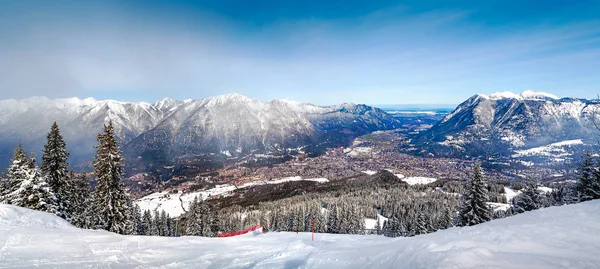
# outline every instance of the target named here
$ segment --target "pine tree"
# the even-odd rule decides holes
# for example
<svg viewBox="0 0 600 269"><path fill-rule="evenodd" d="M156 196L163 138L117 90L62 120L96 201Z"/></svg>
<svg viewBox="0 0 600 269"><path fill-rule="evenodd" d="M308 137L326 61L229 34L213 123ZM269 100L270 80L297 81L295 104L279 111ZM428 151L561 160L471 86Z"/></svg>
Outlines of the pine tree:
<svg viewBox="0 0 600 269"><path fill-rule="evenodd" d="M595 177L600 177L600 174L594 169L590 153L586 153L586 156L580 172L578 187L579 199L581 201L588 201L594 199L598 199L600 196L600 190L595 189Z"/></svg>
<svg viewBox="0 0 600 269"><path fill-rule="evenodd" d="M429 231L427 227L428 226L426 217L425 216L422 211L420 211L417 216L417 218L415 221L415 223L413 233L414 235L418 235L427 234Z"/></svg>
<svg viewBox="0 0 600 269"><path fill-rule="evenodd" d="M201 228L199 219L200 217L198 207L199 207L198 202L198 197L195 197L193 201L190 205L188 212L186 215L185 228L185 234L188 235L200 235L201 231Z"/></svg>
<svg viewBox="0 0 600 269"><path fill-rule="evenodd" d="M590 187L591 190L590 193L592 197L592 199L600 199L600 158L597 162L597 165L595 169L594 170L593 177L593 181Z"/></svg>
<svg viewBox="0 0 600 269"><path fill-rule="evenodd" d="M328 213L328 217L327 228L328 228L327 232L330 233L339 233L340 229L339 224L339 220L338 207L334 204L329 204L328 207L329 212Z"/></svg>
<svg viewBox="0 0 600 269"><path fill-rule="evenodd" d="M75 176L72 172L69 177L70 184L68 184L69 189L68 194L69 200L71 205L71 209L70 222L77 227L84 228L89 221L90 216L86 215L91 211L88 208L91 202L90 193L90 184L88 180L85 175Z"/></svg>
<svg viewBox="0 0 600 269"><path fill-rule="evenodd" d="M70 189L67 172L69 154L66 148L66 145L61 135L56 122L54 122L47 136L47 142L43 148L42 163L40 169L47 180L52 192L54 193L57 199L58 211L57 215L68 220L74 209L74 205L69 201L70 195Z"/></svg>
<svg viewBox="0 0 600 269"><path fill-rule="evenodd" d="M97 140L98 140L97 151L93 164L94 168L94 173L97 179L98 184L94 193L97 212L103 229L120 234L127 234L131 219L129 215L130 211L128 207L129 203L129 198L125 191L121 182L121 178L123 174L122 158L118 144L115 138L112 122L104 126L104 132L98 135Z"/></svg>
<svg viewBox="0 0 600 269"><path fill-rule="evenodd" d="M171 237L175 236L175 231L173 221L170 217L169 214L167 214L166 219L166 228L167 232L165 236L167 236Z"/></svg>
<svg viewBox="0 0 600 269"><path fill-rule="evenodd" d="M155 210L153 214L154 216L150 230L150 235L155 236L160 236L161 234L161 223L160 214L159 212Z"/></svg>
<svg viewBox="0 0 600 269"><path fill-rule="evenodd" d="M45 179L42 175L40 169L36 165L34 153L29 157L25 154L20 144L15 151L15 155L13 158L13 162L9 169L9 180L7 192L3 196L3 202L26 208L53 213L57 213L56 199Z"/></svg>
<svg viewBox="0 0 600 269"><path fill-rule="evenodd" d="M22 180L26 177L24 169L27 157L22 144L19 144L16 148L14 152L13 157L10 164L7 177L4 181L2 188L0 191L0 203L6 203L11 204L11 200L13 199L10 194L15 193L21 185Z"/></svg>
<svg viewBox="0 0 600 269"><path fill-rule="evenodd" d="M463 196L463 201L460 213L460 222L461 226L470 226L486 222L492 219L492 211L488 205L489 199L487 191L487 187L482 174L481 169L479 164L476 164L474 170L472 179L468 187L467 191Z"/></svg>
<svg viewBox="0 0 600 269"><path fill-rule="evenodd" d="M524 191L515 197L513 199L513 205L516 211L520 213L527 211L530 211L538 209L544 206L543 196L538 188L540 184L536 181L531 181L526 184Z"/></svg>
<svg viewBox="0 0 600 269"><path fill-rule="evenodd" d="M145 210L143 214L142 221L142 233L141 231L140 235L151 235L152 222L152 218L151 214L149 210Z"/></svg>
<svg viewBox="0 0 600 269"><path fill-rule="evenodd" d="M162 209L160 216L160 228L159 226L160 232L158 233L162 236L169 236L169 232L167 224L167 215L165 211L163 210Z"/></svg>

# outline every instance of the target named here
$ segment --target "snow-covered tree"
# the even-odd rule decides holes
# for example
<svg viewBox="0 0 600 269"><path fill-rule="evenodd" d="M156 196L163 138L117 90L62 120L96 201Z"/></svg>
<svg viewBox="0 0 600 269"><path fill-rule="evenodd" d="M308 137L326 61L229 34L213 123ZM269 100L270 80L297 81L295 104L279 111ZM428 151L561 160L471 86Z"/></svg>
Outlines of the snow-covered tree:
<svg viewBox="0 0 600 269"><path fill-rule="evenodd" d="M4 203L12 204L17 206L53 213L57 212L56 198L52 192L35 161L35 157L33 154L29 157L24 153L22 145L19 145L15 151L12 163L9 169L9 177L6 185L8 188L3 192L2 199Z"/></svg>
<svg viewBox="0 0 600 269"><path fill-rule="evenodd" d="M482 174L480 164L476 164L473 172L473 176L465 194L464 193L460 213L460 222L461 226L470 226L486 222L492 219L492 210L487 204L489 200L487 187Z"/></svg>
<svg viewBox="0 0 600 269"><path fill-rule="evenodd" d="M68 177L68 162L69 154L66 148L66 144L60 133L57 123L54 122L47 136L47 141L43 149L41 169L42 173L45 177L52 191L55 195L57 199L58 210L57 215L68 220L74 209L75 205L69 200L70 196L70 189Z"/></svg>
<svg viewBox="0 0 600 269"><path fill-rule="evenodd" d="M140 207L136 204L131 207L132 213L131 211L132 221L132 234L137 235L144 235L144 231L142 221L142 213Z"/></svg>
<svg viewBox="0 0 600 269"><path fill-rule="evenodd" d="M21 186L21 181L25 178L25 174L24 167L26 162L27 156L25 152L22 144L19 144L15 150L8 169L8 174L4 180L0 190L0 203L10 203L11 198L9 194L13 193Z"/></svg>
<svg viewBox="0 0 600 269"><path fill-rule="evenodd" d="M588 201L594 199L600 199L600 170L594 167L591 155L587 153L580 171L578 186L579 201Z"/></svg>
<svg viewBox="0 0 600 269"><path fill-rule="evenodd" d="M153 214L154 216L153 220L152 221L152 225L150 229L150 234L148 235L156 236L160 236L161 234L161 227L162 225L159 212L155 210Z"/></svg>
<svg viewBox="0 0 600 269"><path fill-rule="evenodd" d="M188 235L200 235L201 231L201 226L198 220L200 216L199 216L197 208L198 203L198 199L196 196L190 205L188 213L186 214L185 229L185 234Z"/></svg>
<svg viewBox="0 0 600 269"><path fill-rule="evenodd" d="M526 186L520 194L513 198L513 204L515 211L521 213L527 211L535 210L540 208L547 207L548 203L546 196L539 190L540 184L536 181L527 182Z"/></svg>
<svg viewBox="0 0 600 269"><path fill-rule="evenodd" d="M131 221L129 205L130 205L129 198L121 182L121 178L123 174L122 158L118 144L115 138L114 129L111 121L104 128L104 132L97 136L98 144L96 147L97 151L93 161L94 171L98 184L94 193L94 201L96 204L97 213L100 219L102 228L109 231L122 234L127 234Z"/></svg>
<svg viewBox="0 0 600 269"><path fill-rule="evenodd" d="M145 210L142 217L142 235L149 235L151 234L152 224L152 218L151 214L149 210Z"/></svg>
<svg viewBox="0 0 600 269"><path fill-rule="evenodd" d="M90 216L86 214L90 214L90 210L88 208L92 200L90 196L91 195L90 188L90 183L85 175L81 175L77 176L71 173L69 177L70 184L68 184L69 189L68 194L69 199L71 206L71 214L69 219L71 223L77 227L86 228L86 223L90 223Z"/></svg>
<svg viewBox="0 0 600 269"><path fill-rule="evenodd" d="M428 222L423 212L419 212L415 221L415 223L413 233L415 235L420 235L429 233L429 229L427 228L428 224L427 222Z"/></svg>

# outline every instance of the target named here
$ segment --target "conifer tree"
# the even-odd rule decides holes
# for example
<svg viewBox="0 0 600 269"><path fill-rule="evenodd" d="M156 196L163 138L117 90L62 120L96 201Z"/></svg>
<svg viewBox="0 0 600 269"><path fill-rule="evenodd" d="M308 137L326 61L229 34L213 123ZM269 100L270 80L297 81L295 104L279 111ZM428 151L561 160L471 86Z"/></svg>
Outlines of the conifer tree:
<svg viewBox="0 0 600 269"><path fill-rule="evenodd" d="M199 221L198 199L196 196L193 201L190 205L189 210L186 216L185 227L185 234L188 235L200 235L201 231L201 227Z"/></svg>
<svg viewBox="0 0 600 269"><path fill-rule="evenodd" d="M463 196L463 200L460 215L460 222L461 226L470 226L486 222L492 219L492 211L487 204L489 201L487 187L482 174L480 165L476 164L473 172L473 176L465 194Z"/></svg>
<svg viewBox="0 0 600 269"><path fill-rule="evenodd" d="M35 161L35 155L33 154L29 157L24 153L22 145L19 145L15 151L12 164L9 169L9 177L8 188L3 197L4 202L10 204L31 209L53 213L57 213L56 199L45 179L42 175L40 170Z"/></svg>
<svg viewBox="0 0 600 269"><path fill-rule="evenodd" d="M133 234L138 235L144 235L143 227L142 222L142 213L140 207L136 204L132 207L133 229Z"/></svg>
<svg viewBox="0 0 600 269"><path fill-rule="evenodd" d="M581 169L578 185L578 195L580 201L588 201L594 199L600 199L600 169L593 166L592 158L589 153L587 153L582 166ZM598 167L600 167L600 160L598 160Z"/></svg>
<svg viewBox="0 0 600 269"><path fill-rule="evenodd" d="M20 186L22 181L25 177L24 171L27 155L24 150L23 145L20 143L15 149L14 153L9 166L8 170L8 174L3 184L2 189L0 189L0 203L6 203L10 204L12 199L10 194L16 192Z"/></svg>
<svg viewBox="0 0 600 269"><path fill-rule="evenodd" d="M413 233L414 235L418 235L427 234L429 231L427 227L427 220L424 214L420 211L417 216L417 218L415 222Z"/></svg>
<svg viewBox="0 0 600 269"><path fill-rule="evenodd" d="M167 222L167 215L165 211L163 209L160 214L160 225L159 230L160 228L160 233L158 233L162 236L169 236L169 234Z"/></svg>
<svg viewBox="0 0 600 269"><path fill-rule="evenodd" d="M159 212L155 210L154 213L154 217L152 221L152 224L150 228L150 235L155 236L160 236L161 234L161 221Z"/></svg>
<svg viewBox="0 0 600 269"><path fill-rule="evenodd" d="M57 215L68 220L74 210L74 206L69 199L70 190L67 171L69 154L66 148L66 145L60 133L57 123L54 122L47 136L47 142L43 149L41 170L47 181L52 191L55 195L57 199L58 211Z"/></svg>
<svg viewBox="0 0 600 269"><path fill-rule="evenodd" d="M175 231L172 219L170 218L169 214L167 214L165 224L166 222L166 232L165 236L169 236L170 237L175 236Z"/></svg>
<svg viewBox="0 0 600 269"><path fill-rule="evenodd" d="M527 211L535 210L544 207L546 202L540 190L538 188L540 184L536 181L531 181L526 184L524 191L515 197L513 199L513 205L516 211L520 213Z"/></svg>
<svg viewBox="0 0 600 269"><path fill-rule="evenodd" d="M97 136L98 143L97 150L93 163L95 175L98 183L94 195L98 215L101 222L101 228L113 232L121 234L127 234L130 226L131 218L129 215L130 211L128 207L129 203L129 198L125 191L121 182L121 178L123 174L122 158L118 144L115 138L114 129L111 121L104 128L104 132Z"/></svg>
<svg viewBox="0 0 600 269"><path fill-rule="evenodd" d="M86 223L90 222L87 214L91 211L87 209L90 204L91 199L90 196L90 184L86 176L84 175L75 176L74 173L70 173L69 180L70 184L68 184L69 190L68 195L71 206L70 222L77 227L82 228L86 227Z"/></svg>
<svg viewBox="0 0 600 269"><path fill-rule="evenodd" d="M578 185L578 192L579 200L583 202L584 201L588 201L594 199L595 196L600 195L600 193L596 193L594 189L594 180L595 175L594 170L591 154L587 152L584 161L581 168Z"/></svg>
<svg viewBox="0 0 600 269"><path fill-rule="evenodd" d="M142 231L141 235L150 235L151 231L152 223L152 217L149 210L145 210L143 214L142 221Z"/></svg>

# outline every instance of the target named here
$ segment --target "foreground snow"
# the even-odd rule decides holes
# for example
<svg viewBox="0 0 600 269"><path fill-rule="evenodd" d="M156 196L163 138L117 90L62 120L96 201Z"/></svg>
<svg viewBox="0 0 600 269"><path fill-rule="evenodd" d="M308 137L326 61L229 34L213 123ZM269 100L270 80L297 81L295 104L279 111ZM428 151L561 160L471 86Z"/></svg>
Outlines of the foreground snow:
<svg viewBox="0 0 600 269"><path fill-rule="evenodd" d="M598 268L600 264L600 200L575 205L548 208L471 227L451 229L417 237L392 239L380 236L362 236L317 234L314 243L309 233L269 233L257 236L248 235L229 238L208 238L192 237L170 238L135 236L121 236L102 231L80 230L51 215L7 205L0 205L0 268L55 268L232 268L446 268Z"/></svg>

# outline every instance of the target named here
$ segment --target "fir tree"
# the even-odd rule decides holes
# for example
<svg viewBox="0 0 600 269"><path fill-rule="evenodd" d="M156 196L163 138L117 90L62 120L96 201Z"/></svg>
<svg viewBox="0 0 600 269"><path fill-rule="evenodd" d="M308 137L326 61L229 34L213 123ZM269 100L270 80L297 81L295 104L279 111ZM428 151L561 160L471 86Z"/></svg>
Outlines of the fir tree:
<svg viewBox="0 0 600 269"><path fill-rule="evenodd" d="M30 158L25 155L21 145L19 145L15 151L15 155L13 158L13 162L9 169L9 188L7 193L3 197L3 202L26 208L53 213L57 213L56 199L44 177L42 175L40 169L36 166L34 153Z"/></svg>
<svg viewBox="0 0 600 269"><path fill-rule="evenodd" d="M10 194L15 193L20 186L22 181L26 176L24 171L27 155L24 150L23 145L20 143L15 149L10 165L8 169L8 173L7 177L4 181L2 188L0 191L0 203L6 203L10 204L12 199Z"/></svg>
<svg viewBox="0 0 600 269"><path fill-rule="evenodd" d="M425 216L423 213L424 212L419 212L416 219L413 232L414 235L418 235L427 234L429 231L427 227L428 226L426 217Z"/></svg>
<svg viewBox="0 0 600 269"><path fill-rule="evenodd" d="M594 183L597 172L593 171L595 170L593 166L591 154L587 153L586 152L586 156L582 165L579 178L578 187L579 201L588 201L593 199L597 199L600 194L600 192L594 188Z"/></svg>
<svg viewBox="0 0 600 269"><path fill-rule="evenodd" d="M159 212L155 210L153 216L154 214L154 217L152 221L152 224L150 228L150 235L155 236L160 236L161 234L161 221Z"/></svg>
<svg viewBox="0 0 600 269"><path fill-rule="evenodd" d="M72 172L69 177L70 184L68 184L69 190L68 195L71 206L71 211L70 222L77 227L83 228L86 227L86 223L90 223L90 216L86 215L91 211L88 208L91 202L90 184L88 180L85 175L75 176Z"/></svg>
<svg viewBox="0 0 600 269"><path fill-rule="evenodd" d="M193 201L190 205L188 213L186 214L185 229L185 234L188 235L200 235L201 231L201 227L199 221L198 199L196 196Z"/></svg>
<svg viewBox="0 0 600 269"><path fill-rule="evenodd" d="M129 203L129 199L121 182L121 178L123 174L122 158L118 144L115 138L114 129L111 121L104 128L104 132L98 135L97 140L98 140L97 151L93 161L94 171L98 184L94 193L97 212L103 229L113 232L123 234L127 234L131 219L129 215L130 211L128 207Z"/></svg>
<svg viewBox="0 0 600 269"><path fill-rule="evenodd" d="M535 210L544 207L545 205L544 197L539 189L539 183L536 181L531 181L526 184L526 187L522 193L513 198L513 205L515 209L518 213L522 213L522 212Z"/></svg>
<svg viewBox="0 0 600 269"><path fill-rule="evenodd" d="M145 210L142 217L142 232L139 234L144 235L150 235L152 226L152 218L151 214L149 210Z"/></svg>
<svg viewBox="0 0 600 269"><path fill-rule="evenodd" d="M54 193L57 199L58 209L58 216L68 219L74 210L74 206L70 200L70 190L67 171L69 154L66 148L66 145L61 135L56 122L54 122L47 136L47 142L43 149L41 171L47 180L52 192Z"/></svg>
<svg viewBox="0 0 600 269"><path fill-rule="evenodd" d="M169 236L169 228L167 224L167 215L165 211L163 210L162 209L160 216L160 235L163 236Z"/></svg>
<svg viewBox="0 0 600 269"><path fill-rule="evenodd" d="M142 222L142 213L140 208L137 204L132 207L133 214L132 212L133 224L133 234L138 235L144 235L144 232Z"/></svg>
<svg viewBox="0 0 600 269"><path fill-rule="evenodd" d="M490 208L487 204L489 201L487 187L482 174L481 169L479 164L476 164L474 170L472 179L468 187L467 191L463 196L463 201L460 213L460 222L461 226L470 226L486 222L492 219L492 212Z"/></svg>

